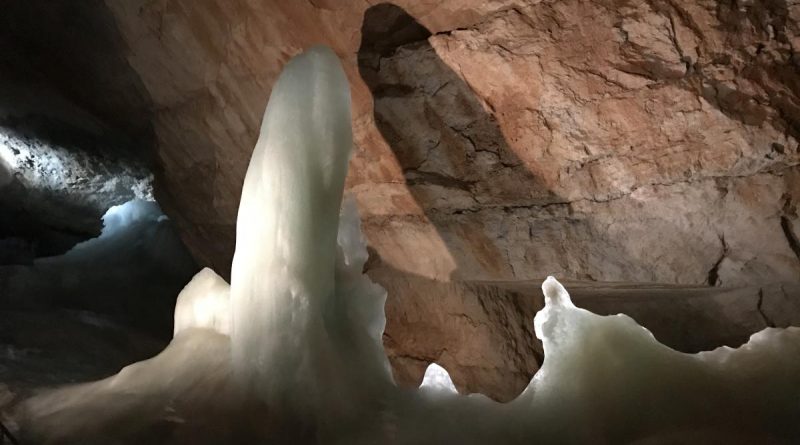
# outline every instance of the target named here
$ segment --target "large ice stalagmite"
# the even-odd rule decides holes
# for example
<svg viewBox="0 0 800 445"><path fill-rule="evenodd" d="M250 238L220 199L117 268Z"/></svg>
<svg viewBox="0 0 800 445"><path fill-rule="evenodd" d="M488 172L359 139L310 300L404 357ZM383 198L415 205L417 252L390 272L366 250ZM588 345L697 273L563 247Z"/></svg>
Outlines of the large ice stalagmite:
<svg viewBox="0 0 800 445"><path fill-rule="evenodd" d="M335 301L339 213L352 140L349 85L336 54L326 47L313 47L288 63L273 88L244 183L237 222L237 239L231 279L232 327L231 340L235 375L246 392L266 403L287 412L316 412L333 409L345 412L359 401L355 393L343 398L341 386L369 387L369 382L375 380L378 385L389 384L388 375L377 353L366 358L360 351L374 343L367 338L366 328L348 322L356 313L347 309L347 302Z"/></svg>

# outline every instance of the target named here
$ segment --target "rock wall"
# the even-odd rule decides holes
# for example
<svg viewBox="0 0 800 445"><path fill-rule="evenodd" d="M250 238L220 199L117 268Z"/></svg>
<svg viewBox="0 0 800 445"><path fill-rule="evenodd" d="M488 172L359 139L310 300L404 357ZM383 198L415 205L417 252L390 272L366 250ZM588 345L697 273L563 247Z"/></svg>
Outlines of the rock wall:
<svg viewBox="0 0 800 445"><path fill-rule="evenodd" d="M270 87L285 60L305 47L318 41L332 46L342 58L353 86L356 145L347 188L357 196L371 246L392 268L434 279L528 279L553 273L563 277L603 281L643 281L721 285L796 279L800 276L798 142L800 109L799 6L779 1L726 2L722 1L566 1L554 2L402 1L374 6L358 1L259 2L233 1L106 1L128 51L127 59L153 102L162 201L179 222L187 243L204 262L225 273L232 253L237 197Z"/></svg>
<svg viewBox="0 0 800 445"><path fill-rule="evenodd" d="M99 235L102 226L101 217L111 207L135 199L152 199L152 175L144 163L128 152L125 140L79 120L83 117L80 109L66 109L26 107L24 102L39 105L40 101L55 104L57 100L47 95L45 88L12 97L3 93L11 89L18 93L24 89L17 85L10 86L6 78L0 81L0 266L8 264L29 264L36 258L63 254L77 243Z"/></svg>

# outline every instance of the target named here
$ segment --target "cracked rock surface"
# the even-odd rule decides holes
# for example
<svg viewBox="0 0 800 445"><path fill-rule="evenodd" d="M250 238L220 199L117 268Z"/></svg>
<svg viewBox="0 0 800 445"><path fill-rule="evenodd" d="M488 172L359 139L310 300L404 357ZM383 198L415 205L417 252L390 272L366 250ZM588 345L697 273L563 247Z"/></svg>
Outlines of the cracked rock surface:
<svg viewBox="0 0 800 445"><path fill-rule="evenodd" d="M544 2L533 5L515 5L490 14L474 25L400 45L388 52L372 42L382 35L365 32L359 56L361 74L374 96L374 122L386 145L396 155L414 206L386 209L368 215L368 232L380 241L373 246L382 255L380 242L399 239L384 256L396 267L433 278L530 279L550 272L570 278L604 281L636 281L733 286L755 281L797 280L800 268L788 226L798 200L797 61L792 41L797 24L789 12L755 3L740 10L711 2L641 2L637 5L609 2ZM413 253L423 243L441 243L449 255L432 264L420 264ZM382 202L375 187L357 188L362 202ZM392 224L399 214L421 216L403 224Z"/></svg>

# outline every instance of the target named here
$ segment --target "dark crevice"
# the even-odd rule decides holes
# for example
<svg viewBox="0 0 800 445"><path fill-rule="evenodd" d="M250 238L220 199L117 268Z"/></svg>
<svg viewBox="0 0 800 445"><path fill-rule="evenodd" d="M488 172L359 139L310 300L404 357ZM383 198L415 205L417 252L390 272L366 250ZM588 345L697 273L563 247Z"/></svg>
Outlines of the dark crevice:
<svg viewBox="0 0 800 445"><path fill-rule="evenodd" d="M448 188L462 189L463 190L469 191L476 181L470 181L458 179L435 172L428 172L410 169L405 171L407 178L407 183L409 186L420 185L436 185Z"/></svg>
<svg viewBox="0 0 800 445"><path fill-rule="evenodd" d="M707 282L709 286L717 286L719 283L719 268L722 262L728 254L728 247L726 242L725 242L724 234L720 235L720 239L722 246L722 251L718 259L709 271L708 274Z"/></svg>
<svg viewBox="0 0 800 445"><path fill-rule="evenodd" d="M407 14L402 9L390 4L383 4L368 9L362 25L362 40L360 54L369 53L377 54L381 57L391 57L399 47L418 42L426 42L432 34L429 30L417 22L414 18Z"/></svg>
<svg viewBox="0 0 800 445"><path fill-rule="evenodd" d="M781 216L781 227L789 245L789 246L794 253L796 257L800 260L800 240L793 230L791 220L786 216Z"/></svg>
<svg viewBox="0 0 800 445"><path fill-rule="evenodd" d="M373 94L375 98L403 97L412 96L415 94L416 90L411 86L400 84L393 84L384 83L375 86Z"/></svg>
<svg viewBox="0 0 800 445"><path fill-rule="evenodd" d="M762 319L767 326L772 328L776 327L775 323L767 316L763 310L763 301L764 293L761 287L758 292L757 306L756 308Z"/></svg>

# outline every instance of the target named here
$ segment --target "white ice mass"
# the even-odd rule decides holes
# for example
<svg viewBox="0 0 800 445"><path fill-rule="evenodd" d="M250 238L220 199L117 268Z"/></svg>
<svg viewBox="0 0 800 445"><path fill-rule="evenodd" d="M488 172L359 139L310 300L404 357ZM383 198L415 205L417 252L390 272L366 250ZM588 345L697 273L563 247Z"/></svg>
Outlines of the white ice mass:
<svg viewBox="0 0 800 445"><path fill-rule="evenodd" d="M765 329L738 349L723 348L698 354L681 354L657 342L650 332L625 315L599 316L574 306L563 286L551 276L541 285L547 306L535 316L535 333L544 342L545 362L526 390L514 401L502 405L480 395L459 395L444 369L432 363L419 390L395 386L382 346L385 292L361 273L367 254L353 201L341 202L351 140L349 87L337 57L327 48L315 47L289 62L273 90L245 182L238 219L236 252L230 288L210 270L201 271L181 294L176 310L175 339L159 357L130 366L104 381L45 392L24 402L20 416L21 431L44 443L216 443L467 444L600 443L800 443L800 329Z"/></svg>

